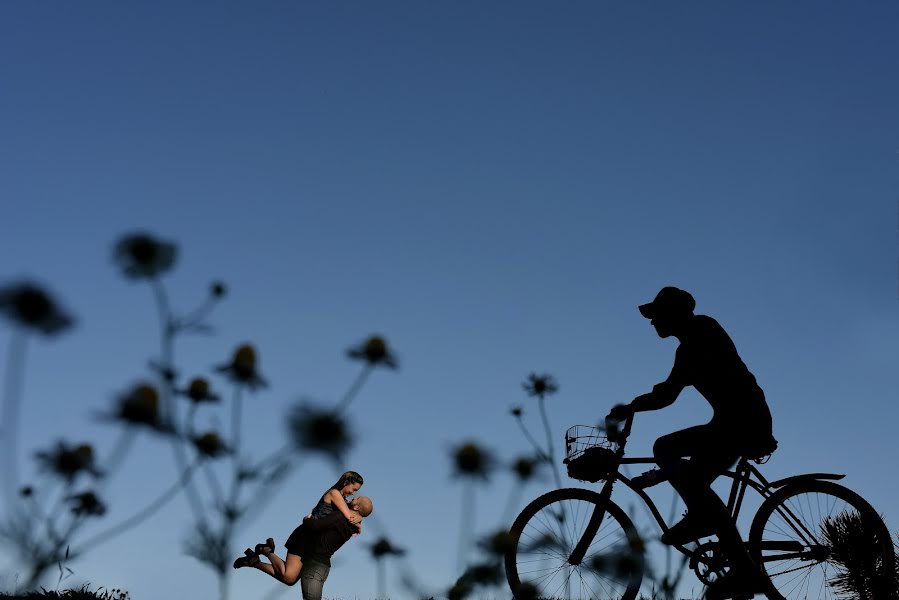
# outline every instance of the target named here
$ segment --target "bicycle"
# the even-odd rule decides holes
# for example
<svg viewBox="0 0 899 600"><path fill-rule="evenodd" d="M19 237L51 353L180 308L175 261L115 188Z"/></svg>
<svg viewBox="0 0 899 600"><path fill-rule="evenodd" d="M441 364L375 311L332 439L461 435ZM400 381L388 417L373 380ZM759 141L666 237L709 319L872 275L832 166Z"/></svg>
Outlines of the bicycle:
<svg viewBox="0 0 899 600"><path fill-rule="evenodd" d="M652 457L625 458L625 449L634 416L629 416L618 433L605 435L598 428L577 425L566 432L566 460L570 475L583 481L606 481L599 492L581 488L562 488L547 493L530 502L514 521L510 531L512 542L505 556L506 578L515 597L522 600L529 598L572 598L598 600L633 600L640 591L644 573L643 543L628 515L610 498L613 486L618 480L641 497L663 532L670 529L648 494L619 471L622 464L656 464ZM858 494L834 482L846 476L829 473L807 473L769 482L751 462L763 465L773 448L765 455L740 457L733 470L722 474L733 479L727 507L735 523L749 487L764 497L751 523L747 547L754 561L761 567L767 579L765 595L771 600L833 597L837 578L842 572L838 562L846 558L834 555L827 533L844 518L861 523L866 552L871 563L872 600L894 598L891 583L896 562L890 532L874 508ZM717 541L695 541L691 549L682 544L673 547L688 558L690 566L704 586L725 574L730 566ZM571 467L578 465L592 467L593 473L579 473Z"/></svg>

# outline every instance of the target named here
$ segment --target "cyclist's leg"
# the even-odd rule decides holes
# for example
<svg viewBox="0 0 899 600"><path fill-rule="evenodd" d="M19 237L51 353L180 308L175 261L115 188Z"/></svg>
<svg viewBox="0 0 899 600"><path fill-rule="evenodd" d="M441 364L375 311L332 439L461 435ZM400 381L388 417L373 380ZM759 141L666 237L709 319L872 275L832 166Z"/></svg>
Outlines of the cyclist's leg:
<svg viewBox="0 0 899 600"><path fill-rule="evenodd" d="M684 499L690 511L696 511L704 517L718 536L720 544L730 563L730 570L727 576L715 582L709 589L708 598L725 597L734 590L751 591L762 591L760 580L760 571L753 561L726 506L711 488L712 482L738 459L741 454L736 434L723 430L711 429L705 441L707 445L697 444L696 452L671 482Z"/></svg>
<svg viewBox="0 0 899 600"><path fill-rule="evenodd" d="M658 440L654 447L654 453L661 469L666 470L672 485L685 501L690 517L662 539L667 543L677 542L679 537L694 533L708 535L716 533L723 527L733 526L727 509L711 488L711 483L739 458L739 452L734 447L728 436L722 434L720 428L710 425L702 425L673 433ZM689 454L690 460L678 458ZM729 530L724 536L731 538Z"/></svg>
<svg viewBox="0 0 899 600"><path fill-rule="evenodd" d="M681 430L662 436L656 440L653 449L653 455L664 477L668 479L676 477L686 464L685 458L700 452L708 446L707 440L709 436L708 425L700 425Z"/></svg>

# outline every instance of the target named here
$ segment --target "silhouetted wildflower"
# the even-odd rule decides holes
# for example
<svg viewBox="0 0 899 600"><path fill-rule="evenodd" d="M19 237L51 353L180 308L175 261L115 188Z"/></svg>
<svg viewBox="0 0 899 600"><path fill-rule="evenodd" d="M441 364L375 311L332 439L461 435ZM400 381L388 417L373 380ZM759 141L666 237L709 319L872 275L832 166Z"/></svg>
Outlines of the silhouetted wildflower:
<svg viewBox="0 0 899 600"><path fill-rule="evenodd" d="M137 232L122 237L114 246L114 258L125 276L133 279L154 278L171 269L175 262L177 254L177 249L175 244L160 240L145 232Z"/></svg>
<svg viewBox="0 0 899 600"><path fill-rule="evenodd" d="M510 409L510 413L513 417L517 418L521 418L523 414L523 410L521 406L515 406Z"/></svg>
<svg viewBox="0 0 899 600"><path fill-rule="evenodd" d="M223 442L218 434L214 432L207 432L199 436L193 437L191 441L198 452L202 455L209 458L216 458L230 451Z"/></svg>
<svg viewBox="0 0 899 600"><path fill-rule="evenodd" d="M828 581L829 586L848 597L855 598L881 598L892 597L883 588L894 583L894 574L885 577L881 557L883 540L878 539L877 530L867 525L860 514L843 511L834 517L825 517L821 524L822 541L830 553L830 560L838 566ZM888 545L892 540L885 540Z"/></svg>
<svg viewBox="0 0 899 600"><path fill-rule="evenodd" d="M197 523L195 532L186 539L185 546L185 553L212 567L219 574L226 573L231 561L228 542L221 533L210 530L207 526Z"/></svg>
<svg viewBox="0 0 899 600"><path fill-rule="evenodd" d="M603 554L597 554L590 559L590 564L596 571L610 575L618 579L626 580L633 574L639 570L642 570L642 556L638 553L630 549L625 548Z"/></svg>
<svg viewBox="0 0 899 600"><path fill-rule="evenodd" d="M467 442L453 449L452 453L455 471L455 475L465 477L487 479L494 465L492 456L474 442Z"/></svg>
<svg viewBox="0 0 899 600"><path fill-rule="evenodd" d="M384 338L378 335L372 335L364 342L354 348L349 349L347 353L349 357L358 360L362 360L373 366L382 365L394 369L398 368L398 363L396 358L388 347Z"/></svg>
<svg viewBox="0 0 899 600"><path fill-rule="evenodd" d="M214 298L218 299L224 297L227 293L227 287L224 282L218 281L214 281L210 286L210 295Z"/></svg>
<svg viewBox="0 0 899 600"><path fill-rule="evenodd" d="M199 377L192 379L187 389L181 390L178 393L188 398L193 402L197 404L204 403L214 403L220 400L219 396L211 392L209 382L204 378Z"/></svg>
<svg viewBox="0 0 899 600"><path fill-rule="evenodd" d="M515 550L516 546L516 539L508 530L500 530L482 539L479 544L483 550L492 555L499 557L503 557L507 553Z"/></svg>
<svg viewBox="0 0 899 600"><path fill-rule="evenodd" d="M21 488L19 492L22 497L30 497L33 495L34 491L32 486L25 486Z"/></svg>
<svg viewBox="0 0 899 600"><path fill-rule="evenodd" d="M89 491L67 497L67 498L73 505L71 511L77 515L100 516L106 512L106 508L93 491Z"/></svg>
<svg viewBox="0 0 899 600"><path fill-rule="evenodd" d="M461 577L466 579L474 585L487 586L499 583L503 578L503 571L499 562L490 562L470 566Z"/></svg>
<svg viewBox="0 0 899 600"><path fill-rule="evenodd" d="M381 537L369 547L373 558L376 560L386 556L401 556L405 554L405 550L392 545L386 537Z"/></svg>
<svg viewBox="0 0 899 600"><path fill-rule="evenodd" d="M246 386L252 390L267 385L265 381L257 372L257 357L256 352L253 346L248 344L243 344L236 349L230 363L217 367L217 371L225 374L235 383Z"/></svg>
<svg viewBox="0 0 899 600"><path fill-rule="evenodd" d="M554 394L559 389L557 384L552 376L547 374L538 376L534 373L530 373L526 382L522 384L523 389L532 397L544 398L546 396Z"/></svg>
<svg viewBox="0 0 899 600"><path fill-rule="evenodd" d="M458 579L454 585L447 591L448 600L464 600L473 590L473 586L470 581L469 581L463 577Z"/></svg>
<svg viewBox="0 0 899 600"><path fill-rule="evenodd" d="M0 288L0 312L15 324L25 328L37 331L45 335L53 335L61 332L70 327L74 322L71 316L65 313L51 296L45 291L33 283L27 282L22 282Z"/></svg>
<svg viewBox="0 0 899 600"><path fill-rule="evenodd" d="M352 444L352 437L347 424L341 416L329 409L319 409L305 404L293 408L288 420L291 436L297 448L321 452L339 461Z"/></svg>
<svg viewBox="0 0 899 600"><path fill-rule="evenodd" d="M535 458L526 456L522 456L515 460L512 465L512 470L518 479L522 482L530 480L534 475L541 461Z"/></svg>
<svg viewBox="0 0 899 600"><path fill-rule="evenodd" d="M171 433L171 428L163 423L159 410L159 396L155 387L146 383L140 383L118 398L116 407L112 415L106 416L100 415L103 419L118 421L128 425L144 426L161 433Z"/></svg>
<svg viewBox="0 0 899 600"><path fill-rule="evenodd" d="M154 361L149 362L150 369L159 374L162 379L169 383L174 383L178 376L177 371L171 366L164 365Z"/></svg>
<svg viewBox="0 0 899 600"><path fill-rule="evenodd" d="M55 449L47 452L41 451L34 454L43 469L50 471L61 478L71 483L76 478L78 474L84 472L98 478L100 474L94 464L94 457L92 445L86 444L81 444L77 446L69 446L63 442L58 442Z"/></svg>
<svg viewBox="0 0 899 600"><path fill-rule="evenodd" d="M525 582L519 584L513 591L515 600L536 600L538 597L538 591L535 585Z"/></svg>

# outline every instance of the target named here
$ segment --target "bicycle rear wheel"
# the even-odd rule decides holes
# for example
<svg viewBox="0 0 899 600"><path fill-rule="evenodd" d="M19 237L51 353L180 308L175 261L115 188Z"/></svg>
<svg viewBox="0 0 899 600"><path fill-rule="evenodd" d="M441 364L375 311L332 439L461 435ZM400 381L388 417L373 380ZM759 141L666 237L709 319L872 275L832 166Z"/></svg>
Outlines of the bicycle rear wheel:
<svg viewBox="0 0 899 600"><path fill-rule="evenodd" d="M773 595L769 594L771 600L857 597L877 600L893 598L894 549L889 531L875 510L859 495L845 487L827 481L807 481L786 486L776 492L762 504L753 520L749 540L749 550L771 581Z"/></svg>
<svg viewBox="0 0 899 600"><path fill-rule="evenodd" d="M633 524L621 508L611 501L607 503L605 516L581 563L576 565L570 564L569 557L579 540L600 500L599 494L585 489L570 488L555 490L534 499L517 517L510 530L515 544L505 557L507 580L515 597L522 600L529 598L596 600L633 600L639 591L643 573L642 543Z"/></svg>

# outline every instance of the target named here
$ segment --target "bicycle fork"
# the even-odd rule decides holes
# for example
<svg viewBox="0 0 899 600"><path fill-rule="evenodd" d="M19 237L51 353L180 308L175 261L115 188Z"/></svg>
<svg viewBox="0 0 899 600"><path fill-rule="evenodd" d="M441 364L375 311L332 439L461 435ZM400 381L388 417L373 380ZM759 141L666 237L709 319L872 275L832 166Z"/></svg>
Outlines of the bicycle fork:
<svg viewBox="0 0 899 600"><path fill-rule="evenodd" d="M586 527L583 534L568 558L569 565L580 565L583 560L587 550L598 532L606 513L606 507L611 497L612 489L615 479L611 477L600 492L600 499L596 506Z"/></svg>

